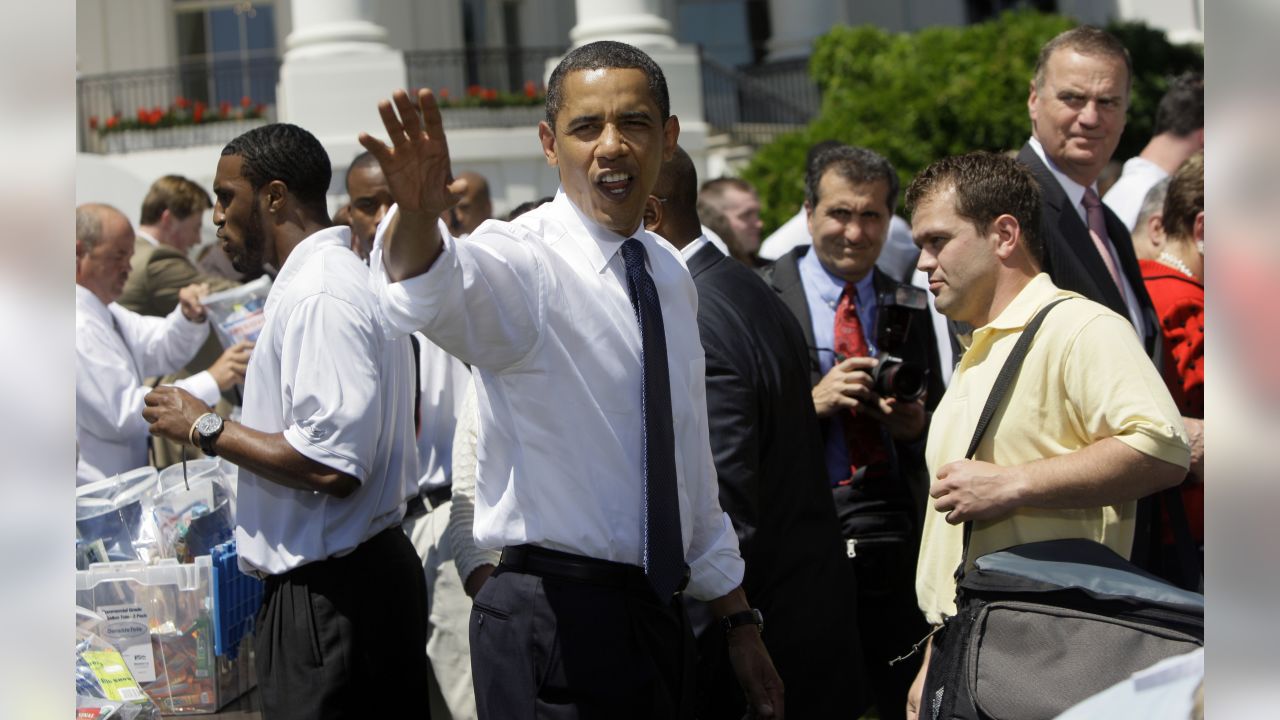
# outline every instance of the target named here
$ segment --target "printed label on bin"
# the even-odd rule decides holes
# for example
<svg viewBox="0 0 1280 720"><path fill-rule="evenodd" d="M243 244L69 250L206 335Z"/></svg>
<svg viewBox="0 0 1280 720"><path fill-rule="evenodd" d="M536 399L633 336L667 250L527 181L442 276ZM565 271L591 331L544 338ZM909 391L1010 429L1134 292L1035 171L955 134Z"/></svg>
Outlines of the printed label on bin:
<svg viewBox="0 0 1280 720"><path fill-rule="evenodd" d="M98 611L106 617L103 636L119 650L134 678L141 683L148 683L156 680L155 668L148 614L141 605L115 605L98 607Z"/></svg>
<svg viewBox="0 0 1280 720"><path fill-rule="evenodd" d="M82 656L106 693L108 699L119 701L138 701L144 699L144 694L128 670L120 653L114 650L104 650L100 651L85 651Z"/></svg>

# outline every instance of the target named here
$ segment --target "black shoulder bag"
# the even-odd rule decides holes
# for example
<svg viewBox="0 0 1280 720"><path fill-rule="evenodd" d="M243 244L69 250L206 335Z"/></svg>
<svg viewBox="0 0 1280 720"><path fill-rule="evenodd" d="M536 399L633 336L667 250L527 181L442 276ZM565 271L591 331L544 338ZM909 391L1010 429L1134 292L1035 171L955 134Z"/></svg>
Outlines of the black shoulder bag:
<svg viewBox="0 0 1280 720"><path fill-rule="evenodd" d="M976 558L974 571L965 572L972 526L965 522L962 560L957 572L957 611L933 636L933 647L921 700L920 717L930 719L1049 720L1088 697L1165 658L1203 647L1203 595L1181 589L1140 569L1104 545L1087 539L1061 539L1019 545ZM1064 298L1042 308L1025 330L1001 370L974 433L966 457L971 459L1020 367L1035 334L1049 311Z"/></svg>

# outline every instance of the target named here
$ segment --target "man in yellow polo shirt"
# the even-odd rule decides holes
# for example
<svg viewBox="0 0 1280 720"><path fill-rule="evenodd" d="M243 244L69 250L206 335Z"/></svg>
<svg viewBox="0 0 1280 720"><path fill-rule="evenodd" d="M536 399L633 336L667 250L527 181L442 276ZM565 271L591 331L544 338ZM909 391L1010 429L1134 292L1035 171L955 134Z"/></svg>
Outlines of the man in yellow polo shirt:
<svg viewBox="0 0 1280 720"><path fill-rule="evenodd" d="M1132 548L1136 499L1180 483L1189 462L1188 438L1178 411L1128 320L1100 304L1059 288L1041 270L1040 191L1030 172L1009 158L984 152L939 160L919 174L907 191L914 238L921 251L918 268L927 273L938 311L975 329L960 340L965 349L948 389L933 415L925 454L932 480L916 579L918 600L930 624L955 613L954 571L962 558L962 522L974 522L967 566L978 556L1016 544L1078 536L1102 542L1127 558ZM1053 308L1037 333L1018 376L972 461L964 459L968 445L997 375L1026 325L1045 304L1062 297L1074 298ZM907 716L916 718L928 660L928 652L908 699Z"/></svg>

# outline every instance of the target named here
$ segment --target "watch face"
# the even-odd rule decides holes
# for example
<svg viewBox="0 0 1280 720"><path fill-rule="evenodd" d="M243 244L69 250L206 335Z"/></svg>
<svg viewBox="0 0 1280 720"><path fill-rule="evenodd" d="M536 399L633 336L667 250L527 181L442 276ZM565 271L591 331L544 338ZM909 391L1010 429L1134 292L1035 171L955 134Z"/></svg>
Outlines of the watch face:
<svg viewBox="0 0 1280 720"><path fill-rule="evenodd" d="M202 435L207 436L217 432L221 429L223 422L222 418L215 414L210 413L200 417L197 421L196 426L197 431Z"/></svg>

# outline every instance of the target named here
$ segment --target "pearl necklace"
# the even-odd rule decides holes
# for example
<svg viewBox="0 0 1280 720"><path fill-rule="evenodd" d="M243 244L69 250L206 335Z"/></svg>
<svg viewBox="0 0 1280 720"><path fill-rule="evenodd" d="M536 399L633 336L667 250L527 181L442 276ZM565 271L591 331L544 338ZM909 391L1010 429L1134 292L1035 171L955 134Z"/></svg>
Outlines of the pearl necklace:
<svg viewBox="0 0 1280 720"><path fill-rule="evenodd" d="M1179 271L1189 277L1195 280L1195 276L1187 264L1167 251L1162 251L1157 260L1162 264Z"/></svg>

